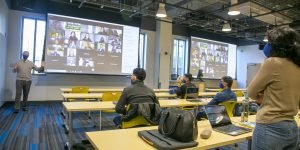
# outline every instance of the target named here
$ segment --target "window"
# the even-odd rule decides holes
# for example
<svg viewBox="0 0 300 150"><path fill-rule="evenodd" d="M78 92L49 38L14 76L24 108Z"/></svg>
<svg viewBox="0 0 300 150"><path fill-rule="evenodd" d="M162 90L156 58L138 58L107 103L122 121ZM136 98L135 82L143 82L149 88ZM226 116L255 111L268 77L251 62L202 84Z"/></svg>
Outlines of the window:
<svg viewBox="0 0 300 150"><path fill-rule="evenodd" d="M147 38L146 34L140 34L139 49L139 67L146 69L146 54Z"/></svg>
<svg viewBox="0 0 300 150"><path fill-rule="evenodd" d="M174 39L173 44L173 51L172 68L172 74L178 75L182 75L181 76L186 72L187 72L187 53L187 49L186 51L187 44L186 40L176 39Z"/></svg>
<svg viewBox="0 0 300 150"><path fill-rule="evenodd" d="M45 36L46 28L46 24L45 20L36 19L32 18L23 18L22 44L22 48L21 57L24 50L25 51L29 51L30 54L28 60L32 61L35 65L40 66L41 64L43 53ZM36 71L33 73L37 73Z"/></svg>

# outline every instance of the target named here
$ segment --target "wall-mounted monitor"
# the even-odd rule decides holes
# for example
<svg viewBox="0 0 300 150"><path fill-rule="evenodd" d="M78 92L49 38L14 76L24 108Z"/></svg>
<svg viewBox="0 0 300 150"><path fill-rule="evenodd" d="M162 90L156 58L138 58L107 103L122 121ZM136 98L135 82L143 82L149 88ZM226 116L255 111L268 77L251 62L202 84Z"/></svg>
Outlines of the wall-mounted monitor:
<svg viewBox="0 0 300 150"><path fill-rule="evenodd" d="M46 45L45 55L46 65L46 72L55 73L68 73L91 74L127 75L132 73L132 70L138 66L139 31L138 27L129 26L98 21L72 17L52 14L48 14L47 24Z"/></svg>
<svg viewBox="0 0 300 150"><path fill-rule="evenodd" d="M194 76L192 77L197 77L197 76L199 69L201 69L203 74L203 78L219 79L223 76L227 75L230 76L235 79L236 77L236 50L237 46L233 44L226 43L210 40L195 37L191 37L190 55L189 72Z"/></svg>

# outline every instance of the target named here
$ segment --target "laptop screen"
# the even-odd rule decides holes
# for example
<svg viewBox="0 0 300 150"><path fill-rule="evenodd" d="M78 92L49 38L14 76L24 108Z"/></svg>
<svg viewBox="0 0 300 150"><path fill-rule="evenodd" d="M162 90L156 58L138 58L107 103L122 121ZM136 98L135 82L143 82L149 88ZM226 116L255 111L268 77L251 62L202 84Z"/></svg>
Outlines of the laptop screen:
<svg viewBox="0 0 300 150"><path fill-rule="evenodd" d="M186 99L197 99L198 97L198 93L199 89L196 87L188 87L186 93Z"/></svg>
<svg viewBox="0 0 300 150"><path fill-rule="evenodd" d="M226 110L224 106L218 105L206 105L205 107L205 111L212 127L217 127L226 125L231 124L231 122Z"/></svg>

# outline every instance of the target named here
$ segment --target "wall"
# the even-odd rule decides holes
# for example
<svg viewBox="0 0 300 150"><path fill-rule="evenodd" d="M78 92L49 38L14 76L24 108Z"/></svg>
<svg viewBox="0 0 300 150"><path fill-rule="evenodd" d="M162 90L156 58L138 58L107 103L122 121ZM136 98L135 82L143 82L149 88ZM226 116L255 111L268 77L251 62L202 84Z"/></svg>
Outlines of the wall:
<svg viewBox="0 0 300 150"><path fill-rule="evenodd" d="M0 0L0 54L1 52L0 59L0 97L0 105L1 107L4 102L5 98L5 78L6 74L5 73L5 69L7 65L6 57L7 53L7 32L8 14L8 7L5 1L6 0Z"/></svg>
<svg viewBox="0 0 300 150"><path fill-rule="evenodd" d="M266 58L263 53L263 51L258 49L258 45L250 45L246 46L239 46L237 49L237 83L239 88L246 88L247 72L247 64L250 63L263 63L264 59Z"/></svg>
<svg viewBox="0 0 300 150"><path fill-rule="evenodd" d="M29 100L35 101L36 100L62 100L61 93L59 88L63 87L67 87L79 85L84 85L92 87L111 88L123 88L126 86L130 85L130 77L122 76L110 76L92 75L58 74L48 74L44 75L33 75L31 88L29 96ZM31 17L45 18L45 15L41 14L31 13L20 11L11 10L9 13L8 46L9 51L7 57L8 64L14 63L18 61L18 56L20 55L21 43L21 30L22 16ZM155 71L154 65L154 61L155 39L154 41L155 32L144 30L140 32L146 32L148 41L147 42L147 61L146 63L147 67L146 69L148 74L145 83L151 87L157 88L157 84L154 79L153 75ZM16 75L12 72L10 67L6 67L6 101L14 100L15 92L15 79Z"/></svg>

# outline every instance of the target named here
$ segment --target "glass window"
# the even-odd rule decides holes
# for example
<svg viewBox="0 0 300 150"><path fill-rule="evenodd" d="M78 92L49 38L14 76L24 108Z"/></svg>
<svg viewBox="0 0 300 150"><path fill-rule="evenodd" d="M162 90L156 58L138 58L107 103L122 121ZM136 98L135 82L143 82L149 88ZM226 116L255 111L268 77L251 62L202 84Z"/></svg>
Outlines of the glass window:
<svg viewBox="0 0 300 150"><path fill-rule="evenodd" d="M174 39L173 44L173 49L172 66L172 74L180 75L181 76L185 73L187 69L186 56L187 56L186 45L187 42L184 40L178 39Z"/></svg>
<svg viewBox="0 0 300 150"><path fill-rule="evenodd" d="M35 65L40 66L41 64L43 53L44 48L44 44L46 28L46 24L45 20L42 20L30 18L23 18L23 25L22 44L22 52L20 53L23 53L23 51L29 51L30 55L28 59L28 60L32 61ZM38 72L33 72L36 73Z"/></svg>
<svg viewBox="0 0 300 150"><path fill-rule="evenodd" d="M146 34L140 34L139 49L139 66L142 68L146 69L146 47L147 43Z"/></svg>
<svg viewBox="0 0 300 150"><path fill-rule="evenodd" d="M24 51L28 51L30 54L29 58L28 59L28 60L33 61L34 44L35 34L34 36L35 30L35 19L24 18L23 23L23 28L22 45L22 52Z"/></svg>

